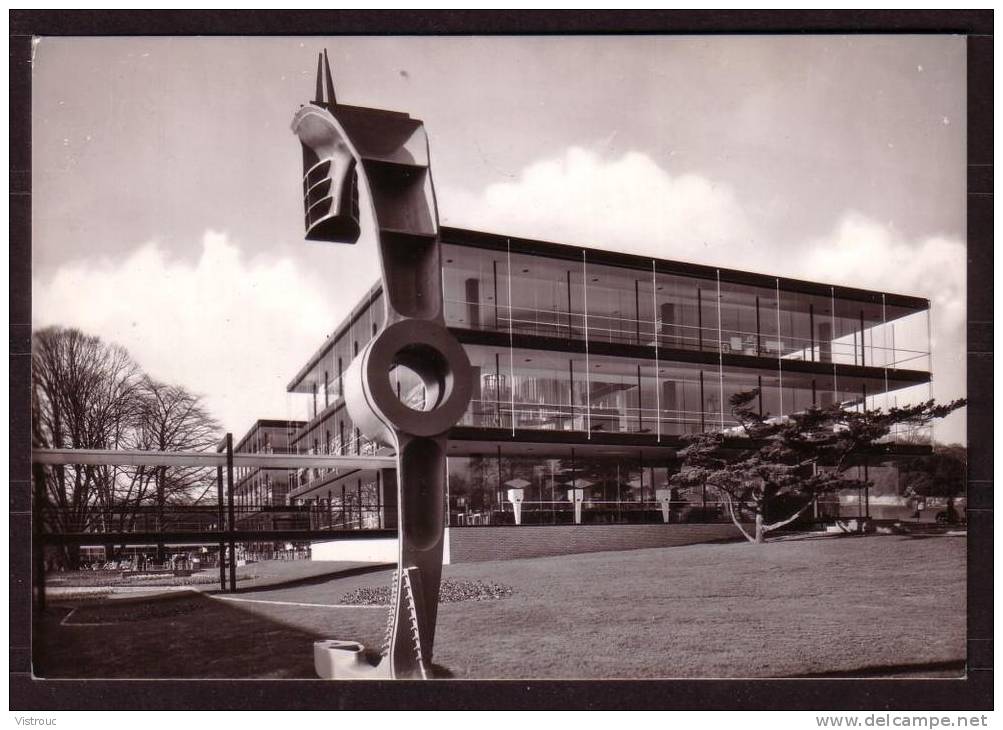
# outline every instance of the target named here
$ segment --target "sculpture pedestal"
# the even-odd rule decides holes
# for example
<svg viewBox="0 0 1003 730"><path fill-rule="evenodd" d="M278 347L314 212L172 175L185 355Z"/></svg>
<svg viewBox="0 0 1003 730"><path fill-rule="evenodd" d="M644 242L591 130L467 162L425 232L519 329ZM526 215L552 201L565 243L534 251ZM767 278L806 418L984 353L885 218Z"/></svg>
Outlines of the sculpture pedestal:
<svg viewBox="0 0 1003 730"><path fill-rule="evenodd" d="M515 524L517 525L521 525L521 507L524 497L524 488L511 488L507 490L507 495L508 501L512 504Z"/></svg>
<svg viewBox="0 0 1003 730"><path fill-rule="evenodd" d="M376 666L370 664L365 655L363 645L358 642L335 640L314 641L314 661L316 674L323 679L391 679L389 662L382 662Z"/></svg>
<svg viewBox="0 0 1003 730"><path fill-rule="evenodd" d="M672 498L672 489L656 489L656 500L660 503L663 519L663 523L669 523L670 519L670 505Z"/></svg>
<svg viewBox="0 0 1003 730"><path fill-rule="evenodd" d="M584 497L584 489L580 488L572 488L567 490L567 499L572 502L574 506L574 520L575 524L581 524L582 514L582 504Z"/></svg>

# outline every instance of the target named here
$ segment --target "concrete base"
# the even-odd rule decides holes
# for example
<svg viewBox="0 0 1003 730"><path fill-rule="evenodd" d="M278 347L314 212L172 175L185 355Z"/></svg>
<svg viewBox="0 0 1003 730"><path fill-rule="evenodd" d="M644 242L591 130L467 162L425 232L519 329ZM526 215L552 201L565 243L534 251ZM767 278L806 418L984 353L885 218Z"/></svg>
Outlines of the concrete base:
<svg viewBox="0 0 1003 730"><path fill-rule="evenodd" d="M658 547L665 547L744 538L732 523L713 524L561 525L452 527L445 529L443 564L473 562ZM390 563L397 562L397 540L339 540L313 543L311 553L314 560Z"/></svg>
<svg viewBox="0 0 1003 730"><path fill-rule="evenodd" d="M365 657L363 645L354 641L325 640L314 642L314 651L315 671L321 679L356 680L390 679L389 662L382 662L374 667Z"/></svg>
<svg viewBox="0 0 1003 730"><path fill-rule="evenodd" d="M368 562L377 563L396 563L398 558L398 540L390 539L368 540L337 540L325 542L315 542L311 544L311 559L321 561Z"/></svg>
<svg viewBox="0 0 1003 730"><path fill-rule="evenodd" d="M721 524L571 525L472 527L449 528L449 555L452 563L459 563L550 556L592 552L675 546L715 541L744 539L733 523Z"/></svg>

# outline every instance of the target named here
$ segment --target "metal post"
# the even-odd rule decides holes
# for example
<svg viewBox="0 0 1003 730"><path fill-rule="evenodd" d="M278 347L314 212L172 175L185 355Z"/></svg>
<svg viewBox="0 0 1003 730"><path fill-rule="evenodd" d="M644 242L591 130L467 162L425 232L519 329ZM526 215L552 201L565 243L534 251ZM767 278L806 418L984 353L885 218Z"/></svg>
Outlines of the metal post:
<svg viewBox="0 0 1003 730"><path fill-rule="evenodd" d="M661 384L659 378L659 346L660 328L665 326L660 320L657 296L657 289L656 262L652 258L652 276L653 332L654 358L655 362L654 371L656 441L661 442L661 420L662 416L660 398Z"/></svg>
<svg viewBox="0 0 1003 730"><path fill-rule="evenodd" d="M865 517L869 519L870 518L869 491L869 468L868 459L865 455L864 468L864 482L865 480L864 493Z"/></svg>
<svg viewBox="0 0 1003 730"><path fill-rule="evenodd" d="M812 363L816 361L815 344L814 313L813 304L809 303L809 323L810 339L811 359Z"/></svg>
<svg viewBox="0 0 1003 730"><path fill-rule="evenodd" d="M36 608L39 613L44 612L46 607L44 550L43 535L44 504L46 499L45 478L45 472L43 464L35 463L33 469L34 493L32 503L32 524L34 571L34 587Z"/></svg>
<svg viewBox="0 0 1003 730"><path fill-rule="evenodd" d="M702 307L701 290L698 285L697 290L697 298L698 340L698 350L703 351L703 334L702 311Z"/></svg>
<svg viewBox="0 0 1003 730"><path fill-rule="evenodd" d="M586 254L584 250L582 251L583 257L583 324L585 332L584 342L585 344L585 378L586 408L586 428L587 440L591 440L591 380L589 350L588 313L587 293L588 289Z"/></svg>
<svg viewBox="0 0 1003 730"><path fill-rule="evenodd" d="M778 418L784 419L783 390L783 373L782 369L783 355L783 341L781 335L781 316L780 312L781 294L779 283L779 277L776 280L776 332L778 348L777 362L778 366Z"/></svg>
<svg viewBox="0 0 1003 730"><path fill-rule="evenodd" d="M573 339L573 327L572 304L571 281L571 272L569 269L566 273L567 300L568 310L568 339Z"/></svg>
<svg viewBox="0 0 1003 730"><path fill-rule="evenodd" d="M721 310L722 300L720 273L719 268L716 272L716 291L717 313L717 343L719 374L719 410L720 428L723 432L725 426L723 390L723 346L722 323L722 314Z"/></svg>
<svg viewBox="0 0 1003 730"><path fill-rule="evenodd" d="M497 261L492 261L493 275L494 310L495 330L499 329L499 311L498 292L497 269Z"/></svg>
<svg viewBox="0 0 1003 730"><path fill-rule="evenodd" d="M641 517L641 521L645 520L646 511L644 505L644 472L645 468L643 456L643 450L639 450L638 454L639 458L639 483L640 495Z"/></svg>
<svg viewBox="0 0 1003 730"><path fill-rule="evenodd" d="M500 356L496 351L495 356L495 391L494 398L496 417L496 427L502 427L501 395L500 364Z"/></svg>
<svg viewBox="0 0 1003 730"><path fill-rule="evenodd" d="M383 510L383 494L382 496L383 482L381 476L381 471L377 470L375 475L376 477L376 495L377 527L381 529L385 528ZM448 492L447 495L447 510L449 509L448 504ZM447 476L448 474L448 458L447 460ZM447 490L448 488L448 476L447 478Z"/></svg>
<svg viewBox="0 0 1003 730"><path fill-rule="evenodd" d="M496 500L501 512L504 512L503 485L502 462L501 446L500 443L497 447L497 471L498 477L496 493Z"/></svg>
<svg viewBox="0 0 1003 730"><path fill-rule="evenodd" d="M233 532L235 528L234 496L233 483L233 442L232 433L227 432L226 437L226 471L228 500L228 526L230 534L229 538L228 553L230 565L229 582L229 592L236 592L236 562L235 543L233 537Z"/></svg>
<svg viewBox="0 0 1003 730"><path fill-rule="evenodd" d="M225 543L223 537L225 530L224 499L223 488L223 471L221 465L217 469L217 500L218 504L217 527L220 534L219 549L219 561L220 587L221 591L226 591L225 554Z"/></svg>
<svg viewBox="0 0 1003 730"><path fill-rule="evenodd" d="M512 277L510 241L511 240L507 239L507 248L506 271L508 303L509 337L510 381L511 432L513 438L515 437L517 416L515 406L515 383L514 360L514 338L513 323L514 317L511 286Z"/></svg>
<svg viewBox="0 0 1003 730"><path fill-rule="evenodd" d="M706 432L705 413L705 401L704 378L704 373L701 369L699 373L700 405L700 420L701 432Z"/></svg>
<svg viewBox="0 0 1003 730"><path fill-rule="evenodd" d="M640 322L639 301L639 281L635 279L635 327L637 344L641 344Z"/></svg>
<svg viewBox="0 0 1003 730"><path fill-rule="evenodd" d="M861 343L861 351L860 355L861 361L861 367L866 365L865 353L866 351L865 330L864 314L863 310L860 310Z"/></svg>
<svg viewBox="0 0 1003 730"><path fill-rule="evenodd" d="M639 433L643 432L644 427L643 424L643 414L642 391L641 369L639 363L636 367L637 373L637 388L638 396L637 400L638 406L638 415L637 413L638 429Z"/></svg>
<svg viewBox="0 0 1003 730"><path fill-rule="evenodd" d="M835 353L832 346L837 336L836 323L835 308L834 287L830 287L830 320L831 330L829 348L833 374L833 398L834 402L839 403L840 401L839 397L838 382Z"/></svg>
<svg viewBox="0 0 1003 730"><path fill-rule="evenodd" d="M755 300L756 328L756 356L762 356L761 331L760 297L756 295Z"/></svg>
<svg viewBox="0 0 1003 730"><path fill-rule="evenodd" d="M574 430L575 416L575 407L574 376L573 359L569 358L569 415L571 420L572 430Z"/></svg>

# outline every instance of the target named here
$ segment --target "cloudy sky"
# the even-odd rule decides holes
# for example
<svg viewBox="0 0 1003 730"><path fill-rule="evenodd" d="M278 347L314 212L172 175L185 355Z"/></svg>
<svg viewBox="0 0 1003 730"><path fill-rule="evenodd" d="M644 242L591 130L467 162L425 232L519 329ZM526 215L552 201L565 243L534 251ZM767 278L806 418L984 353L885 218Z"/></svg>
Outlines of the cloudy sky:
<svg viewBox="0 0 1003 730"><path fill-rule="evenodd" d="M124 345L149 373L205 395L212 410L238 438L257 417L302 418L306 406L284 386L379 273L371 241L353 247L306 244L302 237L300 149L288 126L294 111L313 95L317 51L328 47L340 102L406 111L426 122L442 224L923 296L933 300L934 398L947 399L965 395L965 40L959 36L861 36L540 37L536 38L44 38L36 45L33 74L33 324L70 324ZM937 440L965 440L964 415L959 412L937 427Z"/></svg>

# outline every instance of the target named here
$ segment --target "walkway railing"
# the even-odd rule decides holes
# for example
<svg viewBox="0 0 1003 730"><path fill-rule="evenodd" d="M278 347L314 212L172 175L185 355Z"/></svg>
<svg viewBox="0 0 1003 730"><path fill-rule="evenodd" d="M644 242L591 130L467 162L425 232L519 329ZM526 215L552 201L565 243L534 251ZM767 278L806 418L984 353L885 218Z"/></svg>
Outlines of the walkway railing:
<svg viewBox="0 0 1003 730"><path fill-rule="evenodd" d="M271 509L275 515L290 517L273 521L265 528L256 523L252 529L241 526L234 500L234 468L296 469L321 469L346 472L396 467L396 459L390 456L348 456L260 453L234 453L232 435L228 433L215 452L39 448L32 451L33 477L33 524L34 592L39 611L45 607L45 545L116 545L161 545L167 543L218 544L221 556L228 550L228 560L219 560L221 590L236 591L236 543L321 539L365 539L396 538L397 529L355 529L333 530L330 525L321 526L300 506L276 506ZM100 519L59 531L46 530L45 516L55 517L51 522L74 525L74 520L59 520L59 510L48 504L45 468L59 466L216 468L217 504L189 507L146 505L132 505L133 519L125 519L124 508L93 506ZM230 567L229 582L225 571L227 563Z"/></svg>

